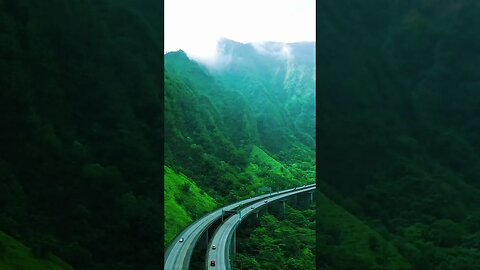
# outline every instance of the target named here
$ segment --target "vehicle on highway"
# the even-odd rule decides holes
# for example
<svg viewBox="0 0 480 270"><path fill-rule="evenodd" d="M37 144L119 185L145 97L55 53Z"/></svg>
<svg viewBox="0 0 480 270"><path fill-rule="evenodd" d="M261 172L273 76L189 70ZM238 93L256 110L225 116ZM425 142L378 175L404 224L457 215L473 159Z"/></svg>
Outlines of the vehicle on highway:
<svg viewBox="0 0 480 270"><path fill-rule="evenodd" d="M212 245L212 249L216 249L216 245Z"/></svg>
<svg viewBox="0 0 480 270"><path fill-rule="evenodd" d="M268 200L265 200L265 203L268 203Z"/></svg>
<svg viewBox="0 0 480 270"><path fill-rule="evenodd" d="M254 209L253 205L251 208L252 209Z"/></svg>
<svg viewBox="0 0 480 270"><path fill-rule="evenodd" d="M180 238L179 241L180 243L184 242L184 238Z"/></svg>
<svg viewBox="0 0 480 270"><path fill-rule="evenodd" d="M216 264L215 260L211 260L210 265L211 266L215 266Z"/></svg>

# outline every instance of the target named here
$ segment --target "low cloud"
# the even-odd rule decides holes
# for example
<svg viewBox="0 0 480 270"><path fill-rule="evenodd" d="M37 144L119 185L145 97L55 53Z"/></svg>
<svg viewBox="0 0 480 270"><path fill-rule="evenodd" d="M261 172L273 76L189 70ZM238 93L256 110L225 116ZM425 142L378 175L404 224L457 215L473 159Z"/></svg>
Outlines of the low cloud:
<svg viewBox="0 0 480 270"><path fill-rule="evenodd" d="M287 43L273 42L254 42L256 43L252 43L252 45L257 52L264 55L268 55L275 56L288 59L292 56L291 51L291 49Z"/></svg>

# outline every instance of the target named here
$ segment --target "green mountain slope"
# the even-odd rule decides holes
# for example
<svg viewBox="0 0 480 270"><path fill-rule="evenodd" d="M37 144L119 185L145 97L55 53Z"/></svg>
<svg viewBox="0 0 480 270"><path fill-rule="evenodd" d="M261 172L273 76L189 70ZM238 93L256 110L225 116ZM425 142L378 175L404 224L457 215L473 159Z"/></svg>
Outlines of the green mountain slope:
<svg viewBox="0 0 480 270"><path fill-rule="evenodd" d="M258 146L254 146L250 155L248 168L246 168L246 172L253 177L252 190L254 190L261 187L270 186L270 187L274 186L276 190L279 190L293 184L298 186L301 182L293 177L292 173L288 170L286 166L275 159L260 148Z"/></svg>
<svg viewBox="0 0 480 270"><path fill-rule="evenodd" d="M188 59L183 52L165 54L165 164L195 180L199 186L212 196L217 197L226 197L235 198L241 196L230 191L240 189L240 182L245 181L245 176L241 175L242 168L247 164L248 155L250 144L235 145L228 133L223 119L224 115L216 104L221 103L218 96L206 93L203 86L204 82L208 82L210 91L220 92L224 90L196 63Z"/></svg>
<svg viewBox="0 0 480 270"><path fill-rule="evenodd" d="M0 133L0 230L15 236L25 245L52 252L77 269L157 269L161 267L158 257L162 257L162 181L162 124L159 112L163 111L161 73L163 64L158 57L162 53L160 3L153 1L72 0L68 1L7 0L0 3L0 102L2 127Z"/></svg>
<svg viewBox="0 0 480 270"><path fill-rule="evenodd" d="M317 264L322 269L351 269L354 265L356 269L409 269L411 268L408 262L389 241L382 237L379 233L339 206L326 197L322 193L318 193L317 196L317 250Z"/></svg>
<svg viewBox="0 0 480 270"><path fill-rule="evenodd" d="M218 63L209 68L217 79L228 87L237 91L244 96L255 115L260 139L263 145L270 151L274 153L287 149L299 141L312 149L315 147L315 69L314 54L315 46L313 42L297 43L288 44L271 42L242 44L231 40L221 39L217 46L219 52L217 56Z"/></svg>
<svg viewBox="0 0 480 270"><path fill-rule="evenodd" d="M46 255L45 258L39 258L28 248L11 237L0 231L0 269L5 270L30 269L41 270L70 270L74 269L53 255Z"/></svg>
<svg viewBox="0 0 480 270"><path fill-rule="evenodd" d="M272 134L266 135L259 132L262 120L256 116L255 111L259 105L250 103L244 93L231 88L206 67L191 60L183 51L165 54L165 161L167 165L197 181L199 186L212 196L230 200L246 196L262 184L277 185L277 189L313 180L311 176L298 180L299 173L303 168L294 169L296 160L305 165L310 161L308 170L313 171L314 165L312 161L314 154L310 147L306 146L296 137L291 137L288 150L266 153L268 146L261 142L266 141L274 141L279 135L280 130L271 130ZM258 175L250 164L254 163L258 167L260 161L269 166L280 168L280 162L289 166L298 174L291 174L290 169L283 166L285 171L281 173L273 172L272 177L278 176L278 180L270 179L268 183L264 181L258 181ZM253 156L258 156L268 162L254 160ZM276 106L283 110L277 101Z"/></svg>
<svg viewBox="0 0 480 270"><path fill-rule="evenodd" d="M164 171L165 186L164 195L165 219L164 243L167 247L176 235L193 221L199 218L204 214L214 210L217 206L215 200L199 188L194 181L181 174L177 173L170 168L165 166Z"/></svg>
<svg viewBox="0 0 480 270"><path fill-rule="evenodd" d="M320 20L317 29L325 42L321 43L318 52L321 67L318 71L320 95L319 104L318 163L321 168L319 177L335 191L335 202L347 208L350 212L389 239L413 269L475 269L480 251L474 239L478 239L478 231L472 228L472 222L479 220L480 206L478 169L480 165L478 135L479 82L480 74L476 65L480 41L474 32L478 31L480 23L479 3L475 1L351 1L348 5L338 2L320 2L317 16ZM459 254L456 259L452 253Z"/></svg>

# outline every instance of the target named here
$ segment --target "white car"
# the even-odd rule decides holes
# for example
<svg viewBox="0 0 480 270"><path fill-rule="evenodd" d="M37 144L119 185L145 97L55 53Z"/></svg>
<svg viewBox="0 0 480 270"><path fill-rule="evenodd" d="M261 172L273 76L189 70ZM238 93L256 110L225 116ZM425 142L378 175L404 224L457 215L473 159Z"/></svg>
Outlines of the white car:
<svg viewBox="0 0 480 270"><path fill-rule="evenodd" d="M184 238L183 237L179 239L179 241L180 243L184 242Z"/></svg>
<svg viewBox="0 0 480 270"><path fill-rule="evenodd" d="M216 249L216 245L212 245L212 249L215 250Z"/></svg>

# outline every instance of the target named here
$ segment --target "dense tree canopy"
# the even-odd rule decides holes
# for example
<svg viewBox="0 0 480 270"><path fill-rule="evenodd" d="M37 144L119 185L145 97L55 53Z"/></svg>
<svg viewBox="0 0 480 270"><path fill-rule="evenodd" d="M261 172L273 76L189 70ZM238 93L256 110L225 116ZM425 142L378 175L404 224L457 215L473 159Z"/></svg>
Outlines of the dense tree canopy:
<svg viewBox="0 0 480 270"><path fill-rule="evenodd" d="M480 193L478 175L479 164L478 121L480 69L476 65L480 55L478 34L480 17L478 1L373 1L319 2L319 35L325 42L319 43L318 62L319 120L318 124L319 178L325 181L329 196L390 240L413 269L473 269L478 266L480 251L472 245L479 232L469 229L472 221L479 218ZM331 255L324 253L319 259L329 260ZM330 261L330 267L337 263Z"/></svg>
<svg viewBox="0 0 480 270"><path fill-rule="evenodd" d="M161 4L154 1L63 1L8 0L0 2L0 86L1 129L0 139L0 229L22 241L40 256L53 252L77 269L159 269L162 255L162 198L161 130L162 92L161 31Z"/></svg>

